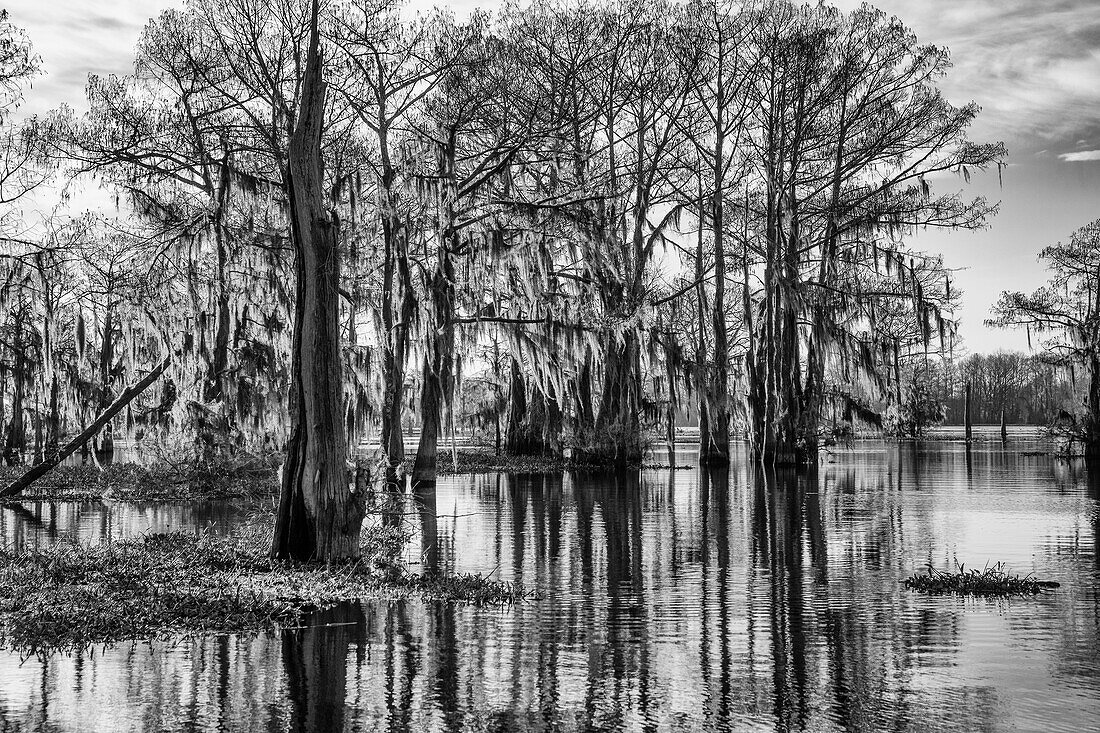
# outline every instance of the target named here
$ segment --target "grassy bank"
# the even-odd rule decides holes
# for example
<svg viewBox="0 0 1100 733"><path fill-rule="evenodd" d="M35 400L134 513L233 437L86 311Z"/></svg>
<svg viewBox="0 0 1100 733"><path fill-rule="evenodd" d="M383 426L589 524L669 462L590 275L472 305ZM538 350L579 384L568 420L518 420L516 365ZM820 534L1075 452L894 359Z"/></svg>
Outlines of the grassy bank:
<svg viewBox="0 0 1100 733"><path fill-rule="evenodd" d="M476 576L428 576L404 572L390 562L403 538L379 528L365 534L363 559L355 563L322 565L275 562L265 556L271 532L271 518L263 516L226 537L187 533L156 534L128 541L89 546L61 543L42 549L22 551L0 550L0 645L29 654L73 649L112 642L213 633L269 631L300 624L308 614L348 600L412 596L455 602L512 603L529 596L521 587Z"/></svg>

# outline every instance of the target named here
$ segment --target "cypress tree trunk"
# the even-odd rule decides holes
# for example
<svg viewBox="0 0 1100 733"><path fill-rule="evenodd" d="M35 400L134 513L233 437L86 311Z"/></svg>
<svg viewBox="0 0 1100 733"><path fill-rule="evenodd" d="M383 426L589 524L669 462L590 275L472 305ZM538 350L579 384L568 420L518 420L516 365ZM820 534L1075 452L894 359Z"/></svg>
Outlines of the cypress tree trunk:
<svg viewBox="0 0 1100 733"><path fill-rule="evenodd" d="M402 429L405 371L405 363L407 359L407 336L408 322L412 317L413 306L410 298L402 296L401 323L392 327L393 334L391 343L384 351L383 362L384 395L382 421L382 437L381 444L387 460L387 482L397 482L397 468L401 466L404 460L404 445Z"/></svg>
<svg viewBox="0 0 1100 733"><path fill-rule="evenodd" d="M430 338L424 365L421 405L422 426L416 459L414 464L412 481L414 486L433 483L437 480L438 441L443 425L443 405L452 377L454 340L453 299L452 285L454 278L453 264L446 244L441 248L440 259L431 287L435 332Z"/></svg>
<svg viewBox="0 0 1100 733"><path fill-rule="evenodd" d="M557 393L551 384L547 385L548 392L544 394L540 392L545 418L545 424L542 431L541 444L545 455L560 455L562 450L561 440L563 424L563 415Z"/></svg>
<svg viewBox="0 0 1100 733"><path fill-rule="evenodd" d="M696 288L696 313L698 325L698 333L695 358L697 372L696 387L698 394L698 420L700 444L699 449L699 459L702 464L710 463L711 445L711 433L709 415L712 408L710 390L711 377L707 357L706 324L707 320L707 300L704 280L703 253L703 226L701 220L696 244L695 270ZM700 221L702 218L702 207L700 207Z"/></svg>
<svg viewBox="0 0 1100 733"><path fill-rule="evenodd" d="M971 443L972 437L972 384L968 381L965 387L964 419L965 441L968 446Z"/></svg>
<svg viewBox="0 0 1100 733"><path fill-rule="evenodd" d="M610 461L620 466L641 462L643 452L640 417L641 408L639 371L639 347L637 335L633 330L627 330L617 339L614 334L608 333L605 340L606 351L604 385L596 427L596 456L603 461Z"/></svg>
<svg viewBox="0 0 1100 733"><path fill-rule="evenodd" d="M59 444L61 433L60 402L60 386L58 377L55 372L51 377L49 397L49 406L46 430L45 453L48 455L57 451Z"/></svg>
<svg viewBox="0 0 1100 733"><path fill-rule="evenodd" d="M210 410L205 410L196 419L197 439L202 451L202 460L207 461L228 455L232 450L230 405L226 404L227 397L225 381L229 366L229 350L231 323L228 277L229 256L224 223L224 211L230 185L228 151L221 164L214 205L213 224L216 247L216 264L215 283L217 296L214 317L214 333L212 358L208 366L203 392L203 402L217 406Z"/></svg>
<svg viewBox="0 0 1100 733"><path fill-rule="evenodd" d="M209 365L203 400L210 402L218 401L224 399L224 379L229 360L230 316L229 290L227 281L228 251L226 243L226 233L223 225L224 211L229 185L229 166L228 153L222 163L215 203L214 220L214 230L216 245L216 259L217 263L216 278L217 295L213 357Z"/></svg>
<svg viewBox="0 0 1100 733"><path fill-rule="evenodd" d="M714 368L706 390L709 416L708 433L702 440L700 456L701 462L713 465L727 465L730 461L730 449L729 434L730 425L728 361L729 357L728 335L725 317L725 286L726 270L725 255L723 186L724 180L724 137L719 133L716 142L716 148L713 163L713 189L710 208L715 274L715 283L712 322L714 337Z"/></svg>
<svg viewBox="0 0 1100 733"><path fill-rule="evenodd" d="M1085 443L1085 454L1089 457L1100 457L1100 355L1094 352L1091 356L1088 363L1089 373L1089 386L1086 404L1088 413L1085 419L1086 438Z"/></svg>
<svg viewBox="0 0 1100 733"><path fill-rule="evenodd" d="M99 412L103 410L112 402L111 385L111 369L114 359L114 349L113 334L114 326L113 311L109 303L105 313L100 355L100 395L98 407ZM109 422L98 437L99 441L96 451L97 457L101 462L107 463L113 459L113 427Z"/></svg>
<svg viewBox="0 0 1100 733"><path fill-rule="evenodd" d="M451 394L454 371L454 346L455 334L454 311L455 295L454 291L455 271L452 253L457 250L458 238L454 206L457 195L457 184L455 178L455 142L453 130L441 154L442 184L447 186L442 207L442 219L439 234L439 248L436 267L429 286L432 308L431 323L423 372L421 406L422 427L412 478L413 486L435 482L437 477L438 441L443 425L443 406Z"/></svg>
<svg viewBox="0 0 1100 733"><path fill-rule="evenodd" d="M804 425L805 397L802 381L800 337L796 307L790 290L797 281L797 268L792 259L794 247L790 242L797 242L797 231L792 223L792 232L786 236L781 236L774 224L770 224L765 277L765 309L755 337L758 345L755 355L755 363L749 369L749 405L752 416L753 446L760 460L766 464L797 464L816 458L816 444ZM769 217L778 221L782 213L777 211Z"/></svg>
<svg viewBox="0 0 1100 733"><path fill-rule="evenodd" d="M17 320L14 341L14 367L12 371L13 393L12 391L11 419L7 426L4 444L4 460L9 465L22 465L26 446L26 433L24 421L24 405L26 397L26 379L27 363L25 358L22 323Z"/></svg>
<svg viewBox="0 0 1100 733"><path fill-rule="evenodd" d="M396 173L388 148L389 130L384 112L380 111L378 132L382 169L382 174L378 193L382 227L384 255L383 270L382 319L386 334L383 350L383 406L381 424L381 446L386 458L385 478L388 490L399 493L398 470L404 460L404 446L402 428L405 370L407 356L409 325L415 314L415 305L408 260L407 229L397 208Z"/></svg>
<svg viewBox="0 0 1100 733"><path fill-rule="evenodd" d="M592 444L595 431L595 416L593 403L592 374L593 369L591 352L586 348L585 359L576 378L574 394L575 398L574 423L573 431L574 447L578 453L582 453Z"/></svg>
<svg viewBox="0 0 1100 733"><path fill-rule="evenodd" d="M524 379L521 366L517 360L513 359L510 374L509 402L504 440L504 450L507 455L518 456L549 455L559 454L560 449L561 412L554 394L544 394L539 386Z"/></svg>
<svg viewBox="0 0 1100 733"><path fill-rule="evenodd" d="M509 400L504 441L504 449L507 455L529 455L531 451L530 436L527 429L527 412L528 408L525 381L523 377L519 363L516 359L512 359L510 371L509 392Z"/></svg>
<svg viewBox="0 0 1100 733"><path fill-rule="evenodd" d="M287 184L297 279L290 391L291 432L282 477L282 488L271 552L272 558L327 561L357 557L364 510L362 496L349 486L348 454L343 413L343 384L339 313L339 257L335 227L323 207L323 170L320 146L324 109L325 86L323 82L317 25L318 1L313 2L309 49L298 121L290 142Z"/></svg>

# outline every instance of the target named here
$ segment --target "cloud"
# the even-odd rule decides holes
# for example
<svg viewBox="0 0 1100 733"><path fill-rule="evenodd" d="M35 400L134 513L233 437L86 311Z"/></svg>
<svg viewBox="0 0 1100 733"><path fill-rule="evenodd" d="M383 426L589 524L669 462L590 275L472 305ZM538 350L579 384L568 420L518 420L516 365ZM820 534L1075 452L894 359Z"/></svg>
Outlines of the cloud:
<svg viewBox="0 0 1100 733"><path fill-rule="evenodd" d="M1063 160L1069 162L1100 161L1100 150L1087 150L1077 152L1060 154L1058 157Z"/></svg>
<svg viewBox="0 0 1100 733"><path fill-rule="evenodd" d="M36 52L42 57L43 73L33 81L33 89L27 90L25 102L20 111L21 115L42 114L64 102L80 110L84 105L84 90L88 73L107 74L124 74L132 72L135 47L142 28L149 18L157 15L165 8L182 4L183 0L85 0L68 2L33 0L7 0L5 7L9 10L12 24L25 29Z"/></svg>
<svg viewBox="0 0 1100 733"><path fill-rule="evenodd" d="M951 48L953 68L940 84L947 97L957 104L973 100L983 108L970 133L974 140L1006 140L1013 153L1032 153L1043 148L1094 148L1100 145L1100 41L1100 13L1096 13L1096 0L934 0L918 3L911 0L873 0L873 4L897 16L915 31L920 41ZM843 7L856 6L858 0L832 0Z"/></svg>

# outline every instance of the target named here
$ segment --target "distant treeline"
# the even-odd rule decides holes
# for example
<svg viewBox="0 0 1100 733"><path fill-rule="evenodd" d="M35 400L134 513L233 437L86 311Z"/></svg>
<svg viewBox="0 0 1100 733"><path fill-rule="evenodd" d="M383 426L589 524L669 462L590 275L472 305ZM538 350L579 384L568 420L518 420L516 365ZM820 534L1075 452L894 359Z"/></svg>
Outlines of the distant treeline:
<svg viewBox="0 0 1100 733"><path fill-rule="evenodd" d="M914 371L914 378L926 383L931 399L942 405L945 411L945 423L962 424L965 418L965 391L967 382L971 384L972 419L974 423L999 423L1002 410L1009 424L1044 424L1050 422L1063 410L1071 412L1080 406L1081 399L1072 374L1043 361L1040 357L1017 352L999 352L991 354L972 354L963 358L921 365Z"/></svg>

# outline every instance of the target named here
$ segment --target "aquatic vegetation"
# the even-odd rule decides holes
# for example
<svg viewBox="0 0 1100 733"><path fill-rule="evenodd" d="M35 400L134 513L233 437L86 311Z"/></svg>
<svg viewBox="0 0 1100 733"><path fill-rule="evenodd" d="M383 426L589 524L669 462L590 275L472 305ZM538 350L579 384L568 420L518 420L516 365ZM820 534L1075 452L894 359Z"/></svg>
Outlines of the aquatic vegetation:
<svg viewBox="0 0 1100 733"><path fill-rule="evenodd" d="M457 450L457 469L449 454L440 458L438 465L438 474L455 474L486 473L500 471L519 473L531 473L559 471L572 465L568 460L559 455L533 456L512 456L496 453L490 449ZM411 472L413 460L409 458L405 463L407 472Z"/></svg>
<svg viewBox="0 0 1100 733"><path fill-rule="evenodd" d="M365 532L361 558L356 562L324 564L274 561L267 557L272 518L263 517L222 538L212 534L179 532L147 535L133 540L87 546L66 542L31 550L0 549L0 645L26 653L69 650L125 640L188 636L197 634L266 631L303 624L310 613L345 602L371 598L415 596L444 602L515 603L531 595L520 586L477 575L423 575L404 572L393 560L393 548L400 545L399 530L377 527Z"/></svg>
<svg viewBox="0 0 1100 733"><path fill-rule="evenodd" d="M1035 595L1046 589L1060 587L1058 582L1039 580L1030 573L1024 576L1009 574L1004 563L1000 562L992 566L985 566L981 571L974 567L967 571L964 564L956 563L955 572L942 571L938 570L930 564L926 564L927 573L916 573L902 581L907 589L930 594L942 594L951 593L965 595L997 596L1002 595Z"/></svg>
<svg viewBox="0 0 1100 733"><path fill-rule="evenodd" d="M614 461L602 461L589 453L580 453L572 457L558 455L532 456L512 456L503 454L497 455L490 449L478 449L474 449L457 451L458 462L457 470L451 460L441 459L438 465L438 474L445 475L500 472L515 473L534 473L557 472L564 470L585 470L594 471L609 470L618 468ZM656 460L639 463L639 468L667 468L669 464ZM406 471L411 470L412 460L406 460Z"/></svg>
<svg viewBox="0 0 1100 733"><path fill-rule="evenodd" d="M278 489L278 463L264 457L237 465L198 463L176 464L159 462L149 465L130 463L115 463L101 467L90 465L57 467L12 499L18 501L41 500L92 501L101 499L179 501L199 499L269 496ZM6 484L21 475L25 469L18 466L0 466L0 484Z"/></svg>

